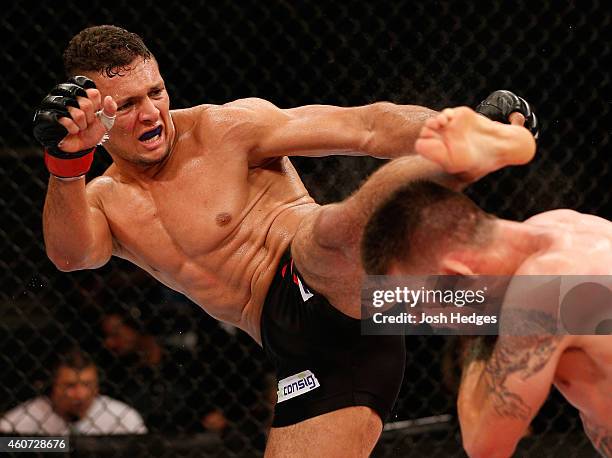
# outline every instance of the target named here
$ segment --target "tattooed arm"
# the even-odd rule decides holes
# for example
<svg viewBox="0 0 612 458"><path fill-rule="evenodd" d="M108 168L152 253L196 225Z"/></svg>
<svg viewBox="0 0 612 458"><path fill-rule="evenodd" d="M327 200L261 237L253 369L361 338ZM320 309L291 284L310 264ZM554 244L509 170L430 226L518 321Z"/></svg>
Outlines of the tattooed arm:
<svg viewBox="0 0 612 458"><path fill-rule="evenodd" d="M470 457L508 457L512 455L518 442L524 435L531 421L548 396L553 380L559 357L566 346L565 337L552 335L550 328L553 318L538 311L516 309L502 319L507 323L520 326L521 333L530 335L502 335L498 338L490 355L482 359L472 352L465 364L458 399L458 409L464 448Z"/></svg>

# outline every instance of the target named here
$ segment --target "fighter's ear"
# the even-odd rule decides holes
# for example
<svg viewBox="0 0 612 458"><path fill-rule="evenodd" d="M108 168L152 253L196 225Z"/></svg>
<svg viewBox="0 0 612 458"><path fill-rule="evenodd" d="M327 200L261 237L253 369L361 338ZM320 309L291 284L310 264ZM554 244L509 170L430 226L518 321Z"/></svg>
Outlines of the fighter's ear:
<svg viewBox="0 0 612 458"><path fill-rule="evenodd" d="M449 256L445 256L441 261L440 265L442 274L445 275L475 275L474 271L470 267L469 265L455 257Z"/></svg>

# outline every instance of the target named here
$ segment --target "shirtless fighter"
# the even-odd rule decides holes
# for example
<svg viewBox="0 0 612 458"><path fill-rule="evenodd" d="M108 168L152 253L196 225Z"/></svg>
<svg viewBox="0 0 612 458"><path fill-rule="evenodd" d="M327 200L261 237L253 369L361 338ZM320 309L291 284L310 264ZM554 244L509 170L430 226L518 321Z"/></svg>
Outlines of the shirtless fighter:
<svg viewBox="0 0 612 458"><path fill-rule="evenodd" d="M569 210L557 210L541 213L522 223L499 219L485 213L464 195L430 182L413 182L396 191L394 195L378 208L365 228L362 249L363 262L367 272L373 274L430 275L600 275L607 280L612 273L612 223L602 218ZM535 308L523 301L518 306L514 298L522 296L518 282L513 279L504 297L500 334L496 341L487 337L476 339L465 364L458 399L458 409L464 448L471 457L509 457L548 395L553 384L580 413L585 431L602 456L612 457L612 335L598 335L603 329L594 327L590 335L555 335L559 320L566 312L553 316ZM497 149L532 148L529 142L516 141L521 136L527 138L525 129L493 122L465 107L447 109L427 122L415 147L419 153L447 167L472 155L497 154ZM595 309L581 301L599 300L592 295L583 294L579 303L569 313L586 309L592 314ZM507 316L504 310L510 308L513 313ZM601 320L609 319L609 309Z"/></svg>
<svg viewBox="0 0 612 458"><path fill-rule="evenodd" d="M221 106L205 105L173 111L156 60L138 36L111 25L84 29L72 39L64 53L65 70L72 80L55 87L43 101L34 118L34 135L45 147L45 163L51 173L43 215L46 252L60 271L98 268L114 255L135 263L164 284L186 295L213 316L239 327L260 343L278 371L278 401L266 451L269 456L367 456L375 445L401 384L405 362L402 336L361 337L360 332L360 288L363 274L359 251L362 228L376 205L401 183L420 178L442 177L458 188L497 168L530 160L530 155L477 158L451 170L453 177L432 162L413 155L414 144L424 121L437 113L423 107L378 103L361 107L344 108L318 105L283 110L262 99L242 99ZM358 192L341 204L318 206L308 194L286 155L318 156L331 154L358 154L397 159L382 167ZM114 160L104 175L84 184L95 148L107 136L104 146ZM527 118L532 117L525 102L507 93Z"/></svg>

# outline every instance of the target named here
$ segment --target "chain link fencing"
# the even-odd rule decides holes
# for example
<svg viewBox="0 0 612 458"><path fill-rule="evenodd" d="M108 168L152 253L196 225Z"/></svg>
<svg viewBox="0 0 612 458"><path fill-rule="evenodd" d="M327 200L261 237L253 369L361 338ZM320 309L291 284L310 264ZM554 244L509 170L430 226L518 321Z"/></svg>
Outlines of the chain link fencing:
<svg viewBox="0 0 612 458"><path fill-rule="evenodd" d="M56 374L51 363L64 348L77 345L91 355L98 368L100 393L138 409L148 429L148 435L106 437L102 442L73 430L73 453L82 456L261 456L275 395L270 368L257 345L241 332L218 324L186 299L160 285L134 267L118 259L92 272L59 273L44 254L41 217L47 179L41 152L30 134L33 109L52 86L63 79L60 55L71 36L87 25L111 23L139 33L158 59L176 109L202 103L222 103L249 95L265 98L284 108L306 104L361 105L381 100L423 105L436 109L460 105L474 106L493 90L507 88L523 96L534 105L542 126L537 158L529 166L498 171L465 191L483 208L502 217L521 220L544 210L565 207L611 219L610 112L609 76L611 11L604 1L574 2L491 2L484 7L464 1L326 2L275 0L230 2L103 2L92 0L85 5L75 2L15 2L6 4L0 16L2 46L0 168L0 412L7 412L26 400L49 394ZM445 358L454 342L440 337L407 336L408 364L402 390L388 427L375 450L374 456L463 456L456 418L452 359ZM518 456L594 456L594 452L583 433L577 413L554 389L519 448ZM292 158L312 196L320 203L335 202L348 196L382 161L370 158ZM129 353L128 336L145 336L160 353L159 364L144 365L138 353ZM101 150L88 179L103 172L110 158Z"/></svg>

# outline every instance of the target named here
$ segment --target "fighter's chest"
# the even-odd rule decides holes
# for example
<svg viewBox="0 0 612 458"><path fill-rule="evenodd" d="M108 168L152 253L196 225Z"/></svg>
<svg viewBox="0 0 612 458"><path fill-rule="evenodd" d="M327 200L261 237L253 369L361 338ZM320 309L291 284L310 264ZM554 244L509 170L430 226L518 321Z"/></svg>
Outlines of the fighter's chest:
<svg viewBox="0 0 612 458"><path fill-rule="evenodd" d="M201 174L185 173L178 179L159 181L144 189L132 189L119 199L113 201L109 219L114 236L122 246L137 254L145 253L149 256L164 256L173 251L178 251L192 257L209 252L217 247L235 231L248 206L251 190L248 182L224 171L217 174Z"/></svg>

